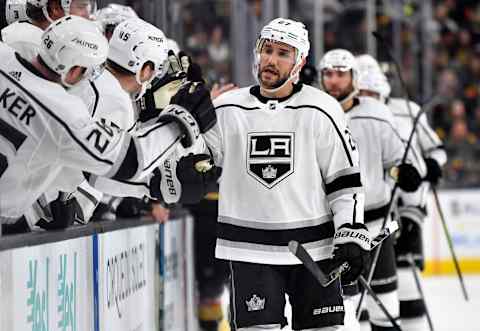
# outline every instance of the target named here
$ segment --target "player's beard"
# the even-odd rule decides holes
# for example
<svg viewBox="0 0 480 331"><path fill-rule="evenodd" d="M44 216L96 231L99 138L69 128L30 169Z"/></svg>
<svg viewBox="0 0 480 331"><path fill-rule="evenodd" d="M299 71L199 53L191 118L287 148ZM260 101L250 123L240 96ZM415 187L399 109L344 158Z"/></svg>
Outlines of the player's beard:
<svg viewBox="0 0 480 331"><path fill-rule="evenodd" d="M334 97L337 101L341 102L342 101L346 98L354 91L352 83L351 85L350 83L349 87L340 91L340 94L336 95L332 95L331 92L331 90L327 92Z"/></svg>
<svg viewBox="0 0 480 331"><path fill-rule="evenodd" d="M274 68L270 67L266 67L260 70L259 71L257 77L258 77L258 81L261 83L262 87L269 89L275 89L281 87L288 79L289 74L286 74L282 76L280 75L279 71ZM267 82L262 79L262 74L266 69L270 69L275 72L275 74L279 77L273 82Z"/></svg>

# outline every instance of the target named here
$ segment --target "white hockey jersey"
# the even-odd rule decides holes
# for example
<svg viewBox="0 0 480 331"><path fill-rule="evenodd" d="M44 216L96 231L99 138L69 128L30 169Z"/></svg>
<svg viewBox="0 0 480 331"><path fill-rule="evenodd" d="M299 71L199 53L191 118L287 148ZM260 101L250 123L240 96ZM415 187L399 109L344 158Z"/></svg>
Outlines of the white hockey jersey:
<svg viewBox="0 0 480 331"><path fill-rule="evenodd" d="M205 139L213 153L216 165L223 167L219 191L220 195L217 231L216 258L266 264L300 264L299 260L288 251L288 241L296 240L303 244L315 260L330 258L332 251L332 238L336 229L344 223L363 222L363 206L364 196L359 172L358 155L341 107L336 100L316 88L299 85L291 97L280 100L267 100L259 94L259 87L245 88L223 94L214 101L218 118L216 126L205 134Z"/></svg>
<svg viewBox="0 0 480 331"><path fill-rule="evenodd" d="M40 48L41 42L41 37L43 33L43 30L36 26L30 23L26 22L14 22L1 30L1 40L17 51L22 57L29 61L36 57Z"/></svg>
<svg viewBox="0 0 480 331"><path fill-rule="evenodd" d="M390 200L393 181L387 174L390 168L396 165L400 164L405 151L405 146L395 125L393 116L390 110L384 104L377 100L370 97L359 97L354 99L354 106L346 113L349 120L349 125L359 150L362 181L365 189L365 221L372 235L376 235L380 228ZM408 161L412 162L412 157L409 153Z"/></svg>
<svg viewBox="0 0 480 331"><path fill-rule="evenodd" d="M132 179L143 178L165 159L179 141L180 131L176 125L157 124L130 134L92 119L82 101L76 97L68 94L61 85L45 80L30 64L15 54L13 50L0 42L0 109L0 174L0 216L8 220L18 218L49 186L63 166L74 168L116 179Z"/></svg>
<svg viewBox="0 0 480 331"><path fill-rule="evenodd" d="M426 115L424 112L420 117L413 140L413 144L418 151L420 151L424 158L434 158L442 167L447 161L447 156L442 142L434 130L430 126ZM409 102L412 113L410 115L405 99L398 98L389 98L387 101L387 105L393 113L400 135L405 142L408 140L413 124L413 120L418 114L420 110L419 105L411 101Z"/></svg>
<svg viewBox="0 0 480 331"><path fill-rule="evenodd" d="M420 159L424 170L427 168L422 158L432 158L436 160L440 166L444 165L448 159L442 143L439 137L429 125L426 115L421 114L412 141L412 149ZM394 115L395 122L403 141L407 144L409 138L413 127L414 118L416 118L420 111L420 107L415 103L409 100L411 115L404 98L389 98L386 103ZM429 187L429 183L425 181L417 191L410 193L401 191L399 195L402 205L399 209L400 216L407 216L411 219L421 224L426 214L422 210L426 204Z"/></svg>

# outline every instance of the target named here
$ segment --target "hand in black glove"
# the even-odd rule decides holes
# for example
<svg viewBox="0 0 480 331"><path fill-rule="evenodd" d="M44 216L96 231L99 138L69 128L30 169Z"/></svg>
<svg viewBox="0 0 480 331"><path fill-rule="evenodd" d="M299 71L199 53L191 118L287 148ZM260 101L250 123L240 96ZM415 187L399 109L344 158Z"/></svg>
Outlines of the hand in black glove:
<svg viewBox="0 0 480 331"><path fill-rule="evenodd" d="M427 168L427 174L425 178L425 179L433 185L436 186L442 176L442 170L440 166L436 160L432 158L426 158L425 161Z"/></svg>
<svg viewBox="0 0 480 331"><path fill-rule="evenodd" d="M336 231L333 242L334 248L334 254L333 259L336 266L343 264L344 262L348 262L350 268L341 275L342 283L347 284L355 281L362 273L366 272L369 265L370 257L371 239L368 230L364 224L358 223L352 224L344 224Z"/></svg>
<svg viewBox="0 0 480 331"><path fill-rule="evenodd" d="M421 229L421 225L409 218L405 217L400 218L401 223L400 234L396 242L395 248L397 256L401 256L410 253L416 255L420 254L423 250L422 244Z"/></svg>
<svg viewBox="0 0 480 331"><path fill-rule="evenodd" d="M197 82L189 82L181 87L179 91L171 98L170 103L180 105L190 112L197 122L201 133L205 133L216 124L217 119L215 110L211 99L210 92L203 83Z"/></svg>
<svg viewBox="0 0 480 331"><path fill-rule="evenodd" d="M422 182L422 178L419 173L415 167L411 165L406 163L402 163L402 164L398 166L398 170L397 183L402 190L406 192L412 192L416 191Z"/></svg>
<svg viewBox="0 0 480 331"><path fill-rule="evenodd" d="M49 204L50 210L52 214L52 219L47 220L42 218L35 224L45 230L55 230L64 229L74 224L76 214L78 205L75 198L66 199L64 193L60 193L58 198Z"/></svg>
<svg viewBox="0 0 480 331"><path fill-rule="evenodd" d="M176 164L176 169L172 169L172 164L171 160L166 160L162 168L161 166L162 171L156 170L150 182L150 193L151 197L164 201L169 204L174 203L182 203L189 204L198 203L209 192L216 188L217 181L221 174L221 169L211 164L211 159L209 155L205 154L191 154L181 158Z"/></svg>
<svg viewBox="0 0 480 331"><path fill-rule="evenodd" d="M191 63L190 59L184 52L180 52L177 57L171 49L168 53L168 71L163 77L157 77L152 81L151 86L137 103L138 109L140 110L139 119L142 122L146 122L151 119L157 117L160 111L164 109L170 102L171 97L175 95L184 83L189 80L188 73Z"/></svg>

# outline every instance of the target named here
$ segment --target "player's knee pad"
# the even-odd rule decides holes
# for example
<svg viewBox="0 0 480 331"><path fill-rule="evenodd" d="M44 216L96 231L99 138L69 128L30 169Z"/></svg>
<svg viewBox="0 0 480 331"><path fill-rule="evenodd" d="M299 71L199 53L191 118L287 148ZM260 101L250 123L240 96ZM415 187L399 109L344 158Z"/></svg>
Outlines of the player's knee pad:
<svg viewBox="0 0 480 331"><path fill-rule="evenodd" d="M281 325L279 324L270 324L266 325L259 325L242 328L239 328L238 331L267 331L265 330L272 331L280 331L281 329Z"/></svg>
<svg viewBox="0 0 480 331"><path fill-rule="evenodd" d="M367 307L369 314L371 324L376 326L383 327L393 327L389 319L379 307L375 301L369 296L367 296ZM396 319L399 318L400 311L398 295L397 291L391 291L393 292L377 294L380 300L392 317Z"/></svg>
<svg viewBox="0 0 480 331"><path fill-rule="evenodd" d="M411 267L409 268L398 268L398 295L400 301L406 301L420 299L421 295L418 289Z"/></svg>

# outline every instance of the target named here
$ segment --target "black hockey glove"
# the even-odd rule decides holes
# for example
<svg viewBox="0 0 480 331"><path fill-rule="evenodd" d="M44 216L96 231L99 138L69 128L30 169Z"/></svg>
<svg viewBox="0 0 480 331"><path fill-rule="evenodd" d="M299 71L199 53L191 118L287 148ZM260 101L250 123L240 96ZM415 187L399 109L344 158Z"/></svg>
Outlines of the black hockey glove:
<svg viewBox="0 0 480 331"><path fill-rule="evenodd" d="M150 193L151 197L164 201L169 204L174 203L180 203L189 204L198 203L205 195L216 187L217 181L221 174L222 169L210 164L211 160L210 156L206 154L191 154L180 158L176 165L168 158L161 167L162 171L156 170L150 182Z"/></svg>
<svg viewBox="0 0 480 331"><path fill-rule="evenodd" d="M177 94L172 97L170 101L171 104L176 104L182 106L190 112L197 122L200 128L201 133L204 133L211 129L216 123L217 119L215 110L211 99L210 92L202 82L189 82L181 87Z"/></svg>
<svg viewBox="0 0 480 331"><path fill-rule="evenodd" d="M168 56L168 72L161 78L156 78L152 81L151 86L137 103L138 109L140 110L139 119L142 122L146 122L158 116L159 112L169 104L171 99L187 81L194 82L203 82L201 68L196 64L191 62L191 58L183 52L179 52L178 56L173 53L173 51L169 51Z"/></svg>
<svg viewBox="0 0 480 331"><path fill-rule="evenodd" d="M367 228L364 224L358 223L352 224L344 224L335 233L333 241L334 248L333 257L334 265L338 266L348 261L350 268L342 274L341 278L344 285L355 281L362 273L366 272L369 265L370 258L371 238Z"/></svg>
<svg viewBox="0 0 480 331"><path fill-rule="evenodd" d="M436 186L442 176L442 169L436 160L432 158L426 158L425 161L427 168L427 174L425 178L428 182L429 182L434 186Z"/></svg>
<svg viewBox="0 0 480 331"><path fill-rule="evenodd" d="M65 195L60 192L60 196L49 204L52 216L52 219L47 220L42 218L35 224L45 230L55 230L64 229L74 224L75 218L77 212L78 204L75 198L65 199Z"/></svg>
<svg viewBox="0 0 480 331"><path fill-rule="evenodd" d="M397 257L398 256L405 255L409 253L416 254L422 251L421 225L413 220L409 218L405 217L400 217L400 233L397 239L395 247Z"/></svg>
<svg viewBox="0 0 480 331"><path fill-rule="evenodd" d="M403 191L408 192L412 192L416 191L422 182L422 178L419 173L415 167L407 163L403 163L398 166L398 171L397 184Z"/></svg>

